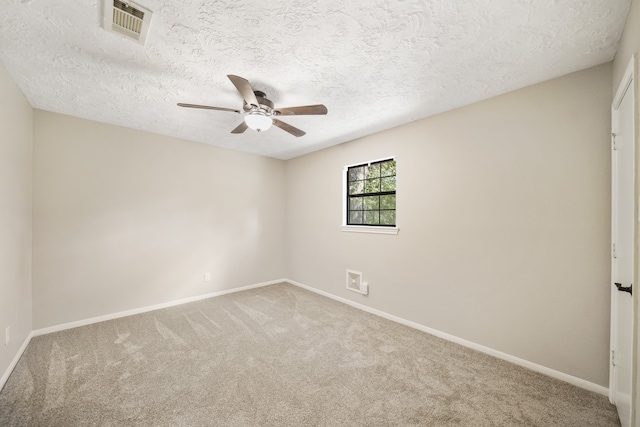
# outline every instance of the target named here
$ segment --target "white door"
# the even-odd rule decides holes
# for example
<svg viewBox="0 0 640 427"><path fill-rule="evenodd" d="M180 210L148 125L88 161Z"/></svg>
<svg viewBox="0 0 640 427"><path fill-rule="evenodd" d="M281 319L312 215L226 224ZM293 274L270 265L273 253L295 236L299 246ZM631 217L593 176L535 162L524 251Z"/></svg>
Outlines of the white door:
<svg viewBox="0 0 640 427"><path fill-rule="evenodd" d="M633 354L634 315L633 294L638 290L634 280L634 243L635 239L634 182L635 153L634 116L634 61L633 59L614 100L612 108L613 147L612 156L612 276L611 299L612 308L611 337L611 366L610 399L617 407L622 427L631 427L633 412L632 402Z"/></svg>

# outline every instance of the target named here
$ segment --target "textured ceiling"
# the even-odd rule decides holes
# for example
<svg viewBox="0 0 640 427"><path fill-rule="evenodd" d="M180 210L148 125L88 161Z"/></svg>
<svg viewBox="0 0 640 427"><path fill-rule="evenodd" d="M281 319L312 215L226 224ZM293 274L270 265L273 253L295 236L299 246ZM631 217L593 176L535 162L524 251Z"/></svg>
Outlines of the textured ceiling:
<svg viewBox="0 0 640 427"><path fill-rule="evenodd" d="M101 28L102 2L97 0L3 0L0 16L0 59L34 108L41 109L283 159L287 159L612 60L632 0L292 0L288 1L228 0L138 0L154 13L145 46ZM262 90L279 107L325 103L330 113L326 116L282 117L283 121L308 132L298 139L277 128L260 133L249 130L241 135L229 134L243 119L234 113L176 107L179 102L241 109L242 99L226 75L231 73L248 79L256 90Z"/></svg>

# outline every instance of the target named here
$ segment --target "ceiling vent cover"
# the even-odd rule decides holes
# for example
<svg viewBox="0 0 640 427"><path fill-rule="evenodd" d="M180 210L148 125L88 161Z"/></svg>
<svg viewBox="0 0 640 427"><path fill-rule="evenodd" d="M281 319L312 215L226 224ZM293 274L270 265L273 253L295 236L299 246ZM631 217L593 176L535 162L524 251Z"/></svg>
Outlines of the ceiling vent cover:
<svg viewBox="0 0 640 427"><path fill-rule="evenodd" d="M146 39L152 14L152 12L146 8L129 1L124 0L103 0L104 9L103 18L103 26L106 30L117 32L137 41L143 45Z"/></svg>

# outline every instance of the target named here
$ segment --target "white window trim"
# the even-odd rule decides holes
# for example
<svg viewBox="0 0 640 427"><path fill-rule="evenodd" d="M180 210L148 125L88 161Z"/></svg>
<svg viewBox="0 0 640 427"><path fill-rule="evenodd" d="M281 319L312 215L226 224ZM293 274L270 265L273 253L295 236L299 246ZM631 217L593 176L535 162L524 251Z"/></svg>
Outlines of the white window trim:
<svg viewBox="0 0 640 427"><path fill-rule="evenodd" d="M347 219L346 215L347 209L346 202L347 204L347 192L346 188L347 184L347 173L349 167L379 162L389 160L396 160L395 156L391 156L365 162L360 162L347 165L343 167L342 182L342 221L341 228L343 232L351 232L377 234L386 234L397 235L399 231L398 222L398 217L397 204L396 207L396 226L392 227L384 226L377 226L373 225L369 226L347 225ZM397 172L396 174L396 190L397 188Z"/></svg>
<svg viewBox="0 0 640 427"><path fill-rule="evenodd" d="M372 234L387 234L396 235L399 231L399 227L367 226L343 225L341 227L343 232L371 233Z"/></svg>

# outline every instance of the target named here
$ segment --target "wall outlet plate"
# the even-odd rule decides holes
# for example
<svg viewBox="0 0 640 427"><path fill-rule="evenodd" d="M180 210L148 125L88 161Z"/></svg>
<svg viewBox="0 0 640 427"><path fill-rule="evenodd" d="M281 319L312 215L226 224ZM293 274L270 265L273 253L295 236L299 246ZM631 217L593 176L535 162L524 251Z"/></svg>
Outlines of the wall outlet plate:
<svg viewBox="0 0 640 427"><path fill-rule="evenodd" d="M366 282L362 282L360 291L361 291L362 294L367 295L368 295L368 283Z"/></svg>

